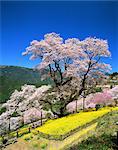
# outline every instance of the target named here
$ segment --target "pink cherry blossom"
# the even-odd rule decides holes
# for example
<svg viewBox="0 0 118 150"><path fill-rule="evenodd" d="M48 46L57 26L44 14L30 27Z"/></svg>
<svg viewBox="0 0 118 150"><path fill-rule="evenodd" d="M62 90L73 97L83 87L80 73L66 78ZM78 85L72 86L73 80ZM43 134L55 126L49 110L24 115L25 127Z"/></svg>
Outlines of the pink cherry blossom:
<svg viewBox="0 0 118 150"><path fill-rule="evenodd" d="M106 104L111 102L112 100L112 95L107 91L105 91L101 93L96 93L92 100L91 101L96 104Z"/></svg>
<svg viewBox="0 0 118 150"><path fill-rule="evenodd" d="M64 41L62 37L59 36L61 35L54 33L50 33L45 35L44 36L44 40L36 41L38 40L33 40L30 44L30 46L26 48L26 52L22 53L24 54L22 55L31 54L33 55L29 58L34 59L39 58L42 60L40 64L36 67L39 69L45 68L49 66L50 65L53 70L55 70L55 66L54 65L55 61L59 61L58 62L60 66L60 69L62 69L62 72L66 74L68 76L72 75L78 77L78 78L87 71L88 67L88 63L89 63L91 59L91 68L89 72L88 76L92 76L96 74L100 76L104 76L104 73L102 72L107 72L111 69L110 66L110 65L103 63L99 63L99 58L102 57L109 57L110 55L110 53L108 49L108 44L106 40L99 39L95 38L89 37L82 41L81 41L77 38L71 38ZM64 69L65 65L66 63L66 70ZM70 59L70 63L69 61ZM97 60L97 64L96 62Z"/></svg>
<svg viewBox="0 0 118 150"><path fill-rule="evenodd" d="M24 112L24 122L25 124L33 122L38 120L41 119L41 111L40 111L35 108L32 108L28 109L28 110ZM42 112L42 118L45 118L46 113L43 111Z"/></svg>

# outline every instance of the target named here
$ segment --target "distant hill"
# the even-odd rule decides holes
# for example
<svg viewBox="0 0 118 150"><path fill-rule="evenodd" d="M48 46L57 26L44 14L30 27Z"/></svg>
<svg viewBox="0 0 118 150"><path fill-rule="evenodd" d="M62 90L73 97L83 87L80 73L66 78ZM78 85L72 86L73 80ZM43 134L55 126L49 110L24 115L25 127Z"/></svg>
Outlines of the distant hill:
<svg viewBox="0 0 118 150"><path fill-rule="evenodd" d="M0 66L0 103L3 103L7 101L12 93L15 89L20 90L20 87L25 84L29 84L36 85L38 87L44 84L50 84L52 83L50 79L49 78L44 81L41 81L41 73L38 71L31 69L23 67L13 66Z"/></svg>

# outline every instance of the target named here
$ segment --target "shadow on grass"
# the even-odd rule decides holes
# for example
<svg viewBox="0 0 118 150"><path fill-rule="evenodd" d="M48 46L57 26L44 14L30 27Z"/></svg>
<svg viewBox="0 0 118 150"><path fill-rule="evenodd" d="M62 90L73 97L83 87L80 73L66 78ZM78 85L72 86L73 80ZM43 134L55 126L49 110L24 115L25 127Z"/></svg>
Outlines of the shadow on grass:
<svg viewBox="0 0 118 150"><path fill-rule="evenodd" d="M118 150L117 140L116 136L111 136L106 134L102 134L102 135L97 137L95 136L90 137L86 140L77 145L70 148L67 149L69 150L109 150L107 149L114 150Z"/></svg>

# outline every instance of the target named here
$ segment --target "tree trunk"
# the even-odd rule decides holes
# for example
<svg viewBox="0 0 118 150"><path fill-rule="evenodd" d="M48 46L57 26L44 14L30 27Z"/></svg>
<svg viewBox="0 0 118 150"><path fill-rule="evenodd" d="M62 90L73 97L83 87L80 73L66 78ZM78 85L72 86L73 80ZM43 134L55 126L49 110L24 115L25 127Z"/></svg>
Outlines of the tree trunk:
<svg viewBox="0 0 118 150"><path fill-rule="evenodd" d="M83 111L85 111L85 97L83 97Z"/></svg>
<svg viewBox="0 0 118 150"><path fill-rule="evenodd" d="M10 133L11 128L10 130L10 116L9 119L9 123L8 130Z"/></svg>
<svg viewBox="0 0 118 150"><path fill-rule="evenodd" d="M77 105L77 99L76 102L76 108L75 112L77 113L78 110Z"/></svg>

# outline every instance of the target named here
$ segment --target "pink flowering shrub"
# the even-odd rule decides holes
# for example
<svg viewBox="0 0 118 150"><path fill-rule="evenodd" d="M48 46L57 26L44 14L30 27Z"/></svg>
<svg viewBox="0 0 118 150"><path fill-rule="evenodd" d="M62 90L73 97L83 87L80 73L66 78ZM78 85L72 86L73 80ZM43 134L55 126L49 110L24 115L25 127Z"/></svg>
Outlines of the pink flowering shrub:
<svg viewBox="0 0 118 150"><path fill-rule="evenodd" d="M68 112L72 112L75 111L76 107L76 101L74 101L72 102L67 105L67 108ZM82 108L82 100L77 100L77 108L80 109Z"/></svg>
<svg viewBox="0 0 118 150"><path fill-rule="evenodd" d="M95 108L96 104L95 103L91 103L87 105L86 104L86 108Z"/></svg>
<svg viewBox="0 0 118 150"><path fill-rule="evenodd" d="M101 104L105 105L110 103L112 100L112 95L108 92L110 91L105 91L101 93L96 93L92 100L90 101L93 102L95 104Z"/></svg>

